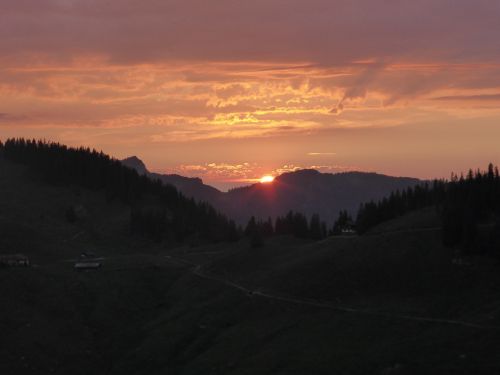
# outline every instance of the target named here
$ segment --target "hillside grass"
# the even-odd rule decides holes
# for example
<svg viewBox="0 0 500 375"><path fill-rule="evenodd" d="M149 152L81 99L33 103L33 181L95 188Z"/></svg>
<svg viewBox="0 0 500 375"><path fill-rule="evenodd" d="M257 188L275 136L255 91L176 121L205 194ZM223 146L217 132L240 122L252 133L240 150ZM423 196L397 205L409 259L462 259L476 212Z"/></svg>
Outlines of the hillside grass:
<svg viewBox="0 0 500 375"><path fill-rule="evenodd" d="M440 231L426 231L428 220L403 217L366 236L330 238L321 242L299 241L290 237L277 237L267 241L263 247L254 249L244 240L237 243L195 247L153 243L128 235L128 208L117 203L108 204L100 194L79 189L49 186L30 175L21 167L7 163L0 158L0 253L24 252L34 260L35 266L27 269L0 269L1 306L0 311L0 374L333 374L492 374L500 370L500 328L482 328L407 319L403 316L452 319L488 326L500 326L500 275L497 264L479 259L467 265L452 264L453 253L441 245ZM74 272L72 260L88 248L104 259L103 269L93 272ZM323 301L334 308L316 306L265 297L229 286L225 281L236 282L251 290L309 301ZM84 205L88 216L70 225L64 216L68 205ZM355 308L362 313L335 310L334 306ZM195 273L197 269L219 279L210 279Z"/></svg>

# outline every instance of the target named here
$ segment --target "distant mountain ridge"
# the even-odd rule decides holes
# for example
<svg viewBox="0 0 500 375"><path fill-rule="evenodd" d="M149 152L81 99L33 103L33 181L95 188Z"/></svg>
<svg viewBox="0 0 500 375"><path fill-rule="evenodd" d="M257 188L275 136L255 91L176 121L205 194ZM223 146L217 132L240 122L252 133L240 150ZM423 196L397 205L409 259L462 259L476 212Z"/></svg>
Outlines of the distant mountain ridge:
<svg viewBox="0 0 500 375"><path fill-rule="evenodd" d="M339 211L345 209L355 216L361 203L381 199L396 190L401 190L422 183L420 179L405 177L395 177L374 173L360 172L324 173L311 169L306 169L285 173L276 177L273 183L265 184L259 183L223 192L203 183L200 178L190 178L177 175L150 173L140 159L135 156L122 160L123 164L135 169L139 173L148 175L159 179L165 183L173 185L184 194L189 197L210 203L240 224L245 224L252 215L261 218L274 217L285 214L291 210L297 211L309 216L316 213L330 225L337 218Z"/></svg>
<svg viewBox="0 0 500 375"><path fill-rule="evenodd" d="M211 203L217 201L217 196L223 193L211 186L204 184L200 178L192 178L183 176L176 174L162 174L150 172L142 160L135 156L134 156L121 160L122 164L128 167L136 170L139 174L146 175L152 178L161 180L163 183L173 185L187 197L191 197L199 201L205 201Z"/></svg>
<svg viewBox="0 0 500 375"><path fill-rule="evenodd" d="M286 173L276 177L272 184L257 184L242 188L232 190L228 193L227 206L221 209L237 221L244 220L244 216L254 215L265 218L269 216L274 217L284 214L290 210L301 212L309 216L315 213L319 214L323 220L330 224L337 218L339 211L345 209L355 216L361 203L382 199L393 191L402 189L419 184L420 180L413 178L388 176L375 173L357 172L347 172L335 174L321 173L315 170L298 170L300 171Z"/></svg>
<svg viewBox="0 0 500 375"><path fill-rule="evenodd" d="M150 173L147 169L146 166L143 161L136 156L132 156L122 160L121 159L121 163L126 166L135 170L141 175L146 175Z"/></svg>

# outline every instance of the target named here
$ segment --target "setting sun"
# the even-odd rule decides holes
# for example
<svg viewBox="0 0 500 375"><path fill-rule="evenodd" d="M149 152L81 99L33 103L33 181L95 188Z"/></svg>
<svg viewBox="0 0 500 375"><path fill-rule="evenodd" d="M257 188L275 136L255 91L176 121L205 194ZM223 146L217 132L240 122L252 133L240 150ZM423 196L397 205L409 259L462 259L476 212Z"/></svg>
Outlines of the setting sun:
<svg viewBox="0 0 500 375"><path fill-rule="evenodd" d="M270 183L274 181L274 177L270 175L267 175L263 176L260 180L261 183Z"/></svg>
<svg viewBox="0 0 500 375"><path fill-rule="evenodd" d="M308 374L367 373L370 368L381 374L500 374L500 0L0 0L0 285L7 285L8 300L0 305L0 374L67 373L86 367L85 373L146 375L164 373L187 374L206 368L218 373ZM71 361L60 347L71 347ZM40 285L50 293L33 292ZM77 316L68 323L67 311Z"/></svg>

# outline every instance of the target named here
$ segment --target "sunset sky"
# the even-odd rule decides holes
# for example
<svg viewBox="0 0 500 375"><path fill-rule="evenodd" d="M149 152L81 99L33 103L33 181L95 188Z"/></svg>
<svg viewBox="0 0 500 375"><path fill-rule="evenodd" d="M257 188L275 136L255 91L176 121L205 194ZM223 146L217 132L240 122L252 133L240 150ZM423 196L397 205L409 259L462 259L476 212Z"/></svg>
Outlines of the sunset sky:
<svg viewBox="0 0 500 375"><path fill-rule="evenodd" d="M138 155L152 171L196 176L222 189L250 182L266 174L273 175L299 168L315 168L323 172L358 170L428 178L449 176L450 172L485 166L490 161L500 163L500 1L496 0L384 0L13 0L0 0L0 138L17 137L43 138L77 146L91 146L119 158Z"/></svg>

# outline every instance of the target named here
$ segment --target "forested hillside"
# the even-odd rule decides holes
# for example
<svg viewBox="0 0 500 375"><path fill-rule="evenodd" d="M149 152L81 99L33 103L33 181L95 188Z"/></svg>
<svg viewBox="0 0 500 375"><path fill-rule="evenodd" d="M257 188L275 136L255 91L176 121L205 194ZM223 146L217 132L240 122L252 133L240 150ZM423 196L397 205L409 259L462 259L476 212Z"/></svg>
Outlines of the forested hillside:
<svg viewBox="0 0 500 375"><path fill-rule="evenodd" d="M130 206L131 213L130 228L132 233L149 236L157 240L166 239L180 241L190 238L213 241L233 240L238 238L238 232L235 224L208 204L194 201L185 197L174 187L138 174L135 170L124 166L118 161L101 152L84 148L70 148L60 144L41 141L20 139L10 139L0 146L0 151L8 160L29 166L40 178L51 184L68 186L74 185L103 192L109 202L117 199ZM72 213L68 211L68 219L71 220Z"/></svg>
<svg viewBox="0 0 500 375"><path fill-rule="evenodd" d="M464 254L488 254L500 256L500 178L498 168L490 164L486 170L469 171L466 176L453 174L450 181L438 180L401 191L395 191L389 197L376 202L370 202L362 205L359 211L356 222L357 230L361 234L380 223L397 217L409 212L427 207L434 207L442 218L443 240L445 245L459 250Z"/></svg>

